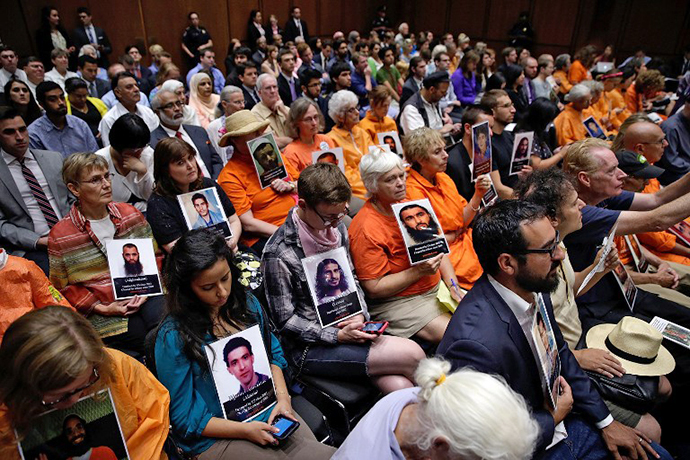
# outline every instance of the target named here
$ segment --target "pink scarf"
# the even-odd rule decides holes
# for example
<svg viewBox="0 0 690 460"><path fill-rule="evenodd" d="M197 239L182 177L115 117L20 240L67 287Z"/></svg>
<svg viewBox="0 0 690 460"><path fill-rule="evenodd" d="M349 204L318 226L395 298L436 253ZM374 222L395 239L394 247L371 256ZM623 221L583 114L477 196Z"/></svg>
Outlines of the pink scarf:
<svg viewBox="0 0 690 460"><path fill-rule="evenodd" d="M341 247L341 234L335 227L329 227L323 230L315 230L302 220L298 215L297 210L293 211L293 220L297 227L300 240L302 244L305 255L307 257Z"/></svg>

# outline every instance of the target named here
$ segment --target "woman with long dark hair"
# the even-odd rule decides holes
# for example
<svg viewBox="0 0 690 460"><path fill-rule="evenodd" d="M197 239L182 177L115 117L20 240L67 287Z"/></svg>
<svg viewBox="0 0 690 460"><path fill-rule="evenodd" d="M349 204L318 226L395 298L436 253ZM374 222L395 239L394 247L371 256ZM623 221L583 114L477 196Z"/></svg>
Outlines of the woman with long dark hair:
<svg viewBox="0 0 690 460"><path fill-rule="evenodd" d="M260 37L264 37L268 38L266 35L266 31L262 24L262 13L257 10L251 10L249 17L247 26L248 42L250 48L256 49L256 42Z"/></svg>
<svg viewBox="0 0 690 460"><path fill-rule="evenodd" d="M35 99L28 85L24 81L14 79L8 81L4 87L4 105L15 108L28 127L34 121L42 116L42 111Z"/></svg>
<svg viewBox="0 0 690 460"><path fill-rule="evenodd" d="M553 121L559 112L557 105L546 98L541 97L534 100L527 110L525 115L517 124L515 131L516 133L525 132L534 132L533 146L530 164L534 169L547 169L554 166L557 166L562 159L567 147L557 147L557 140L555 134L555 128L551 129Z"/></svg>
<svg viewBox="0 0 690 460"><path fill-rule="evenodd" d="M60 22L58 10L53 6L44 6L40 11L41 26L36 32L36 42L39 56L46 69L51 69L53 66L51 59L51 52L55 49L59 49L67 51L72 59L75 49L69 35Z"/></svg>
<svg viewBox="0 0 690 460"><path fill-rule="evenodd" d="M175 397L171 410L172 436L187 455L201 460L241 458L264 459L288 458L323 459L332 457L333 449L318 442L305 424L293 411L283 373L287 365L279 341L269 330L260 305L255 297L244 290L239 281L238 270L231 261L232 253L222 237L205 229L190 231L178 240L167 261L164 278L168 293L166 297L169 314L162 324L155 340L155 365L159 379ZM277 402L271 409L258 416L254 421L243 423L225 419L206 356L204 347L217 340L244 330L258 323L270 364ZM272 434L278 430L270 425L278 414L301 422L299 429L277 449L263 447L279 445Z"/></svg>

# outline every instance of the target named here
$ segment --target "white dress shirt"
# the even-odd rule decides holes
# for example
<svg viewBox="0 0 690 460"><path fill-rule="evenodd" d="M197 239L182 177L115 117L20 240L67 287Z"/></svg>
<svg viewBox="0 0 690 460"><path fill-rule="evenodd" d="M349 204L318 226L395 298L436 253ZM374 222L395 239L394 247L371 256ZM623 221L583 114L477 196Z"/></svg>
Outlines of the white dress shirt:
<svg viewBox="0 0 690 460"><path fill-rule="evenodd" d="M5 69L3 67L0 71L0 93L4 92L4 87L14 74L14 78L22 81L28 84L28 78L26 74L22 69L18 69L12 74Z"/></svg>
<svg viewBox="0 0 690 460"><path fill-rule="evenodd" d="M220 147L218 143L222 135L219 131L225 126L225 114L210 123L206 129L210 140L214 148L220 157L224 166L234 153L234 149L232 145L225 147Z"/></svg>
<svg viewBox="0 0 690 460"><path fill-rule="evenodd" d="M59 73L55 67L50 71L44 74L44 81L52 81L60 85L64 92L65 89L65 81L70 78L79 77L79 75L74 72L67 70L64 76Z"/></svg>
<svg viewBox="0 0 690 460"><path fill-rule="evenodd" d="M112 126L117 119L130 112L118 101L103 117L99 125L99 130L101 134L101 138L104 146L110 145L109 132ZM155 130L159 124L159 119L150 108L137 104L136 107L136 114L140 116L143 119L150 131Z"/></svg>
<svg viewBox="0 0 690 460"><path fill-rule="evenodd" d="M191 138L182 125L181 124L177 132L172 130L163 125L160 125L168 135L170 137L176 137L176 133L179 131L182 135L182 139L191 146L194 150L196 159L202 172L204 177L211 178L213 177L209 172L195 144Z"/></svg>
<svg viewBox="0 0 690 460"><path fill-rule="evenodd" d="M29 214L34 226L34 232L42 236L46 235L50 232L50 228L22 172L21 166L18 160L13 156L3 150L0 150L1 154L9 169L13 179L29 212ZM51 191L45 176L30 150L27 150L24 156L24 163L37 179L58 219L62 218L57 202Z"/></svg>
<svg viewBox="0 0 690 460"><path fill-rule="evenodd" d="M132 194L143 200L132 204L140 211L145 212L147 207L147 201L151 194L154 188L153 165L153 149L148 146L141 153L140 160L145 164L147 171L145 175L139 180L137 172L131 171L124 177L116 170L110 151L111 146L107 146L95 152L98 155L106 159L109 172L114 173L112 184L112 197L114 202L123 202L128 203Z"/></svg>
<svg viewBox="0 0 690 460"><path fill-rule="evenodd" d="M414 105L407 103L401 115L401 125L405 133L409 133L418 128L425 126L424 121L422 116ZM429 127L432 129L439 130L443 128L444 123L441 117L438 104L430 104L420 95L426 111L429 122Z"/></svg>

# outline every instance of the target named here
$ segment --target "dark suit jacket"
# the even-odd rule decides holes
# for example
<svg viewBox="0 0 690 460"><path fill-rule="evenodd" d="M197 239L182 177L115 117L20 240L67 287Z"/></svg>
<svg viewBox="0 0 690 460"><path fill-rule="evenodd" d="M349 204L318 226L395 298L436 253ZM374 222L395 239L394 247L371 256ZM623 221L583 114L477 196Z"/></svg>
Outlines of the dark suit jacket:
<svg viewBox="0 0 690 460"><path fill-rule="evenodd" d="M248 45L252 50L256 50L256 41L262 36L259 30L251 20L248 25ZM270 31L264 26L264 31L266 34L266 39Z"/></svg>
<svg viewBox="0 0 690 460"><path fill-rule="evenodd" d="M112 89L110 84L108 81L98 78L95 79L96 89L98 94L97 98L101 98ZM91 84L87 80L87 86Z"/></svg>
<svg viewBox="0 0 690 460"><path fill-rule="evenodd" d="M240 87L243 93L245 102L245 109L247 110L251 110L257 103L252 97L249 91L242 85L238 86Z"/></svg>
<svg viewBox="0 0 690 460"><path fill-rule="evenodd" d="M0 156L0 196L4 197L0 201L0 245L13 255L22 256L26 250L33 250L36 242L41 236L34 231L33 221L29 215L27 206L23 200L10 171L4 160ZM62 154L51 151L30 149L33 154L48 182L48 186L56 201L61 215L66 216L69 212L74 197L70 193L64 183L61 175L63 160Z"/></svg>
<svg viewBox="0 0 690 460"><path fill-rule="evenodd" d="M458 144L447 150L448 156L448 160L446 172L454 182L459 194L469 202L474 194L475 190L474 185L471 181L471 172L468 166L473 162L463 143Z"/></svg>
<svg viewBox="0 0 690 460"><path fill-rule="evenodd" d="M36 31L36 40L38 56L44 65L46 71L52 70L53 66L50 56L53 49L54 49L50 31L43 28L41 28ZM64 28L60 25L58 29L65 39L67 48L73 46L72 40ZM70 54L70 64L69 68L72 69L76 68L76 61L79 49Z"/></svg>
<svg viewBox="0 0 690 460"><path fill-rule="evenodd" d="M294 41L295 37L299 35L299 31L292 17L290 17L286 23L284 31L282 35L283 43L290 41ZM307 24L304 19L300 19L301 24L304 38L307 43L309 42L309 36Z"/></svg>
<svg viewBox="0 0 690 460"><path fill-rule="evenodd" d="M407 100L419 91L419 88L414 78L410 77L405 82L402 89L402 93L399 104L401 108Z"/></svg>
<svg viewBox="0 0 690 460"><path fill-rule="evenodd" d="M539 368L528 342L516 317L502 298L490 283L485 273L459 304L438 347L438 353L451 362L453 369L471 367L481 372L501 375L511 388L525 398L541 428L537 449L542 452L550 443L554 433L554 419L544 407L544 395L541 384ZM574 400L573 410L582 414L593 423L603 421L610 413L600 396L591 384L589 378L580 367L566 344L555 320L550 299L547 294L543 294L550 321L553 327L561 361L561 374L571 386Z"/></svg>
<svg viewBox="0 0 690 460"><path fill-rule="evenodd" d="M293 101L288 80L280 73L277 79L278 86L279 90L279 94L282 100L286 107L289 107ZM297 97L298 98L302 96L302 92L298 78L294 78L295 89Z"/></svg>
<svg viewBox="0 0 690 460"><path fill-rule="evenodd" d="M109 39L102 28L95 26L94 27L98 44L103 46L103 50L100 51L99 66L102 67L107 68L109 64L108 56L112 51L112 47ZM81 26L74 29L72 33L72 38L77 54L82 46L92 43L88 36L84 27Z"/></svg>
<svg viewBox="0 0 690 460"><path fill-rule="evenodd" d="M140 90L148 95L155 86L155 78L152 72L148 68L142 61L140 64L141 78L139 82ZM134 74L134 71L131 72Z"/></svg>
<svg viewBox="0 0 690 460"><path fill-rule="evenodd" d="M218 154L213 147L206 131L201 127L186 125L182 125L191 138L203 161L207 169L212 175L212 179L216 180L223 167L222 161ZM154 148L160 140L170 137L160 124L156 129L151 132L150 146Z"/></svg>

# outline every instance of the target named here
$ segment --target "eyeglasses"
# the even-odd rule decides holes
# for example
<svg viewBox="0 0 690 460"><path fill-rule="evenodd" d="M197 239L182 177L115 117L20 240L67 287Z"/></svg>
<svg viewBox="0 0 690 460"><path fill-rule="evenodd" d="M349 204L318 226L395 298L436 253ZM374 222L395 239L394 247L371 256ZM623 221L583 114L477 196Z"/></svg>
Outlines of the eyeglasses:
<svg viewBox="0 0 690 460"><path fill-rule="evenodd" d="M87 384L83 386L65 394L61 397L56 400L49 402L42 400L41 403L43 406L49 408L69 399L75 395L80 393L92 386L100 379L100 377L95 367L94 366L92 376Z"/></svg>
<svg viewBox="0 0 690 460"><path fill-rule="evenodd" d="M335 227L345 216L349 214L350 208L349 210L349 205L346 205L345 210L334 217L330 216L327 218L323 216L314 208L312 208L313 212L320 218L325 226Z"/></svg>
<svg viewBox="0 0 690 460"><path fill-rule="evenodd" d="M499 108L509 108L514 107L514 103L512 102L511 102L501 105L496 106Z"/></svg>
<svg viewBox="0 0 690 460"><path fill-rule="evenodd" d="M555 241L554 241L553 245L548 248L536 249L526 249L518 254L528 254L532 253L543 254L549 254L550 257L553 258L556 250L560 242L560 235L559 231L556 231Z"/></svg>
<svg viewBox="0 0 690 460"><path fill-rule="evenodd" d="M175 108L173 107L182 108L184 107L184 104L181 102L179 101L175 102L171 102L163 106L162 107L163 110L169 110Z"/></svg>
<svg viewBox="0 0 690 460"><path fill-rule="evenodd" d="M97 186L102 184L104 180L108 183L111 183L114 176L114 173L106 173L105 175L101 176L97 176L87 181L80 181L80 183L85 183L89 184L93 186Z"/></svg>
<svg viewBox="0 0 690 460"><path fill-rule="evenodd" d="M665 136L664 138L660 139L662 140L651 142L640 142L641 144L654 145L654 144L663 145L663 144L668 142Z"/></svg>

